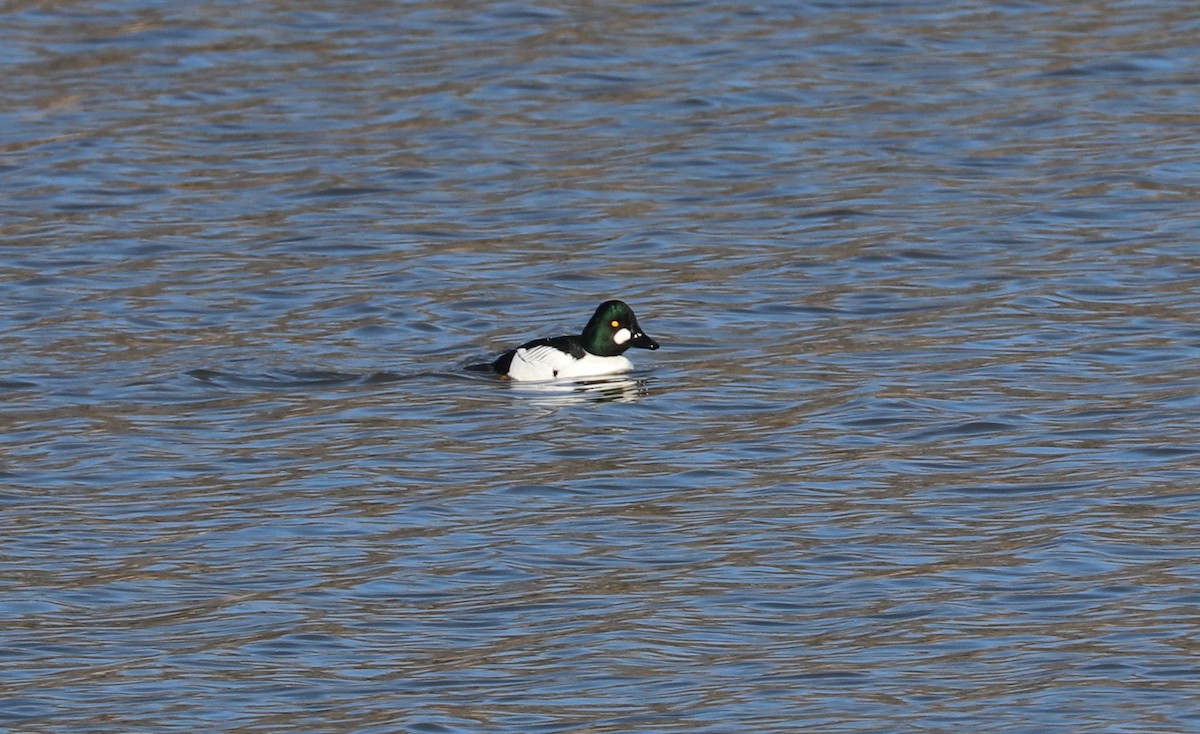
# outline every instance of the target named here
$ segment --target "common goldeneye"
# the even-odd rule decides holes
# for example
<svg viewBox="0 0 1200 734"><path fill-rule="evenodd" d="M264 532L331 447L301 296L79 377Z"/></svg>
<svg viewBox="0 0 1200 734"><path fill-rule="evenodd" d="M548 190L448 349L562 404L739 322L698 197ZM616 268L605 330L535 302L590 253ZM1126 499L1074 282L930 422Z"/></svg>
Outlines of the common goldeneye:
<svg viewBox="0 0 1200 734"><path fill-rule="evenodd" d="M605 375L630 370L634 366L623 354L630 346L654 350L661 346L655 340L643 333L631 308L620 300L609 300L599 306L580 335L570 335L533 340L500 355L489 367L501 376L520 381L532 381Z"/></svg>

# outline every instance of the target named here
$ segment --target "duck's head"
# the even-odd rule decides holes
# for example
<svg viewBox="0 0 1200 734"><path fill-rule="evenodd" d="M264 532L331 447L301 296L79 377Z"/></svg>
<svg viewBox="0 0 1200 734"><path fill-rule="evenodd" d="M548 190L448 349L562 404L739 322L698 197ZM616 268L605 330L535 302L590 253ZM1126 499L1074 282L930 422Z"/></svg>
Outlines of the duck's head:
<svg viewBox="0 0 1200 734"><path fill-rule="evenodd" d="M631 347L654 350L659 348L660 344L642 331L632 310L627 304L618 300L608 300L599 306L583 331L582 338L585 349L591 353L600 356L615 356L621 354Z"/></svg>

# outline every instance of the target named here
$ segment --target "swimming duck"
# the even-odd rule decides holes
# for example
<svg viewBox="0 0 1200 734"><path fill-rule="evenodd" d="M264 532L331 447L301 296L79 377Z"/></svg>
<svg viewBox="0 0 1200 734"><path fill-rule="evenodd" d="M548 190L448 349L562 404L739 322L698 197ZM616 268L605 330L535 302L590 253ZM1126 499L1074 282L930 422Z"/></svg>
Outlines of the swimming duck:
<svg viewBox="0 0 1200 734"><path fill-rule="evenodd" d="M631 347L655 350L661 345L642 331L631 308L620 300L610 300L600 304L580 335L570 335L532 340L499 356L490 366L499 376L519 381L533 381L606 375L631 370L634 364L622 354Z"/></svg>

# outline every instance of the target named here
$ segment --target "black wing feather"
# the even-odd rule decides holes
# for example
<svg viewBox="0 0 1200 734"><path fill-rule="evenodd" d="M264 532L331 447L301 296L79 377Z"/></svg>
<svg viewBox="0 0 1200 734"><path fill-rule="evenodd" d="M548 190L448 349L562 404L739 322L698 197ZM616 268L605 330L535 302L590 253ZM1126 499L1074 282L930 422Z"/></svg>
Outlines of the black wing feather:
<svg viewBox="0 0 1200 734"><path fill-rule="evenodd" d="M539 346L549 346L565 352L578 359L584 357L586 352L583 348L579 337L571 335L548 338L536 339L523 344L516 349L510 350L502 354L492 363L492 367L497 374L506 375L508 372L517 349L527 349Z"/></svg>

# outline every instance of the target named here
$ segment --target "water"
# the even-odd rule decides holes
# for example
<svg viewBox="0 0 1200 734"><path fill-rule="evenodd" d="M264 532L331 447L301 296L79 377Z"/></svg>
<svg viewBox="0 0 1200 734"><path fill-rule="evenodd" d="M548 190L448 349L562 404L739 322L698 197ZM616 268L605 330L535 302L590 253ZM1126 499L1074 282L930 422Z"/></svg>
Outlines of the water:
<svg viewBox="0 0 1200 734"><path fill-rule="evenodd" d="M0 725L14 732L237 731L418 732L1200 732L1199 396L1200 277L1196 117L1200 18L1190 2L1122 3L538 4L157 4L120 1L79 6L11 5L4 10L0 119L0 365L0 501L6 528L0 548ZM540 389L483 379L461 368L528 338L572 331L607 297L625 298L663 350L635 353L636 372L586 389Z"/></svg>

